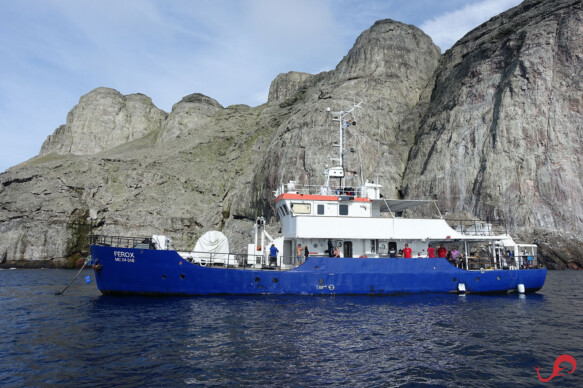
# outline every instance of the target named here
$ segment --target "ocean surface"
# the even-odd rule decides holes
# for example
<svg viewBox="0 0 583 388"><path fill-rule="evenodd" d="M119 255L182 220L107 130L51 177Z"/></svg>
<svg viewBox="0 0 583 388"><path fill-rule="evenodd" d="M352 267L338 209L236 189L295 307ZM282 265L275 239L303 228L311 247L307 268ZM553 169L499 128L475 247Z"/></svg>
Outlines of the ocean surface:
<svg viewBox="0 0 583 388"><path fill-rule="evenodd" d="M85 270L63 295L55 296L73 279L77 270L0 270L0 385L4 387L33 387L63 385L79 387L222 386L335 386L368 387L407 386L482 387L583 386L583 271L549 271L546 284L537 294L492 296L435 294L385 296L283 296L158 298L101 296L94 282L86 283L84 277L94 273ZM555 360L566 353L578 363L574 372L571 363L562 362L563 373L545 384L540 380L534 367L539 367L542 379L551 377Z"/></svg>

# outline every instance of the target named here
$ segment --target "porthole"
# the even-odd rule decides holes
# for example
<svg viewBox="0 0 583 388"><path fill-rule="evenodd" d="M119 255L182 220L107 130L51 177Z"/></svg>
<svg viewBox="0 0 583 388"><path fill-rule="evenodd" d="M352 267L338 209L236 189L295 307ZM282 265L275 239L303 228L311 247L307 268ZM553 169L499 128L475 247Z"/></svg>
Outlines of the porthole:
<svg viewBox="0 0 583 388"><path fill-rule="evenodd" d="M260 280L260 278L259 277L255 277L254 280L257 284Z"/></svg>
<svg viewBox="0 0 583 388"><path fill-rule="evenodd" d="M323 285L324 282L323 279L319 279L319 284L322 285Z"/></svg>
<svg viewBox="0 0 583 388"><path fill-rule="evenodd" d="M273 283L278 283L278 278L273 278Z"/></svg>
<svg viewBox="0 0 583 388"><path fill-rule="evenodd" d="M315 266L315 270L318 270L319 268L319 266Z"/></svg>
<svg viewBox="0 0 583 388"><path fill-rule="evenodd" d="M476 281L479 281L481 279L478 277L476 277Z"/></svg>
<svg viewBox="0 0 583 388"><path fill-rule="evenodd" d="M166 279L166 275L162 275L162 279L166 280L164 279Z"/></svg>
<svg viewBox="0 0 583 388"><path fill-rule="evenodd" d="M185 277L185 274L181 274L180 277L182 279L186 278Z"/></svg>
<svg viewBox="0 0 583 388"><path fill-rule="evenodd" d="M454 277L453 280L454 283L457 282L457 278Z"/></svg>
<svg viewBox="0 0 583 388"><path fill-rule="evenodd" d="M497 276L497 280L501 280L500 276Z"/></svg>

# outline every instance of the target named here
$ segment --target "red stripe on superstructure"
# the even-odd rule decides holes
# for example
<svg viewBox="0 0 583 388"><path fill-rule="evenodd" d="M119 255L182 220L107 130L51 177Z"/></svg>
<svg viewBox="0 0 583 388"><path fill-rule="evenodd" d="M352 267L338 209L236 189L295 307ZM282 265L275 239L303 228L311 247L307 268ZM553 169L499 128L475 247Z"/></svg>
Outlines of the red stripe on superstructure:
<svg viewBox="0 0 583 388"><path fill-rule="evenodd" d="M297 199L295 200L305 200L326 201L339 201L339 196L318 195L314 194L302 194L288 193L284 193L279 196L275 199L275 203L281 200ZM355 197L353 200L355 202L372 202L370 199L366 198ZM342 202L348 202L346 201L341 201Z"/></svg>

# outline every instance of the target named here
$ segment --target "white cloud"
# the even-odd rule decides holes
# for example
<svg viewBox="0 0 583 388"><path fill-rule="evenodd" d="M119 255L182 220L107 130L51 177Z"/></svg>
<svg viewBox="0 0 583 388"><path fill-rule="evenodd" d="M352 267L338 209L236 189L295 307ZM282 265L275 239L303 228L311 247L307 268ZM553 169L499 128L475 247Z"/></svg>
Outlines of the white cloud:
<svg viewBox="0 0 583 388"><path fill-rule="evenodd" d="M445 13L424 22L420 27L424 32L431 36L435 44L439 46L444 51L449 48L465 35L469 31L496 15L500 14L506 10L519 4L522 0L485 0L476 3L467 5L461 9Z"/></svg>

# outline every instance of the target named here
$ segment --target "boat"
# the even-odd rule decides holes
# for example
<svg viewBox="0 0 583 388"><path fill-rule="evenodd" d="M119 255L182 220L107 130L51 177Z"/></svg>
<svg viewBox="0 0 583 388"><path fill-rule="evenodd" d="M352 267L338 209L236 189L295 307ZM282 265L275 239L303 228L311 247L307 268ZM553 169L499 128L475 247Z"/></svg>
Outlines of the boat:
<svg viewBox="0 0 583 388"><path fill-rule="evenodd" d="M540 290L544 284L547 270L538 263L536 244L517 244L507 232L491 222L468 220L453 222L444 218L433 200L386 199L381 193L382 185L365 180L349 186L343 157L353 150L346 146L346 128L356 126L354 111L361 107L361 102L346 110L333 112L328 108L326 113L338 126L339 141L333 144L339 150L332 167L326 166L322 185L312 187L291 181L274 190L274 205L281 224L281 236L274 238L266 230L266 220L261 216L254 222L254 240L248 244L246 252L231 252L227 238L219 231L210 231L200 237L193 250L174 249L171 239L161 234L145 238L91 235L91 262L98 288L103 294L126 295L227 295L284 294L317 295L352 294L381 295L407 293L455 293L459 294L530 293ZM420 209L428 206L437 210L425 217Z"/></svg>

